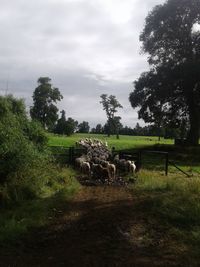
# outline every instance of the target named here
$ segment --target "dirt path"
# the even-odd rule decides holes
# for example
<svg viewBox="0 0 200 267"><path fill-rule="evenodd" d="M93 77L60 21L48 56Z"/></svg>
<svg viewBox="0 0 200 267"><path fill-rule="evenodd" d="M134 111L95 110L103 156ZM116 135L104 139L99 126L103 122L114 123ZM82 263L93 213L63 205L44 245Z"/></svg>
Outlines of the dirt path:
<svg viewBox="0 0 200 267"><path fill-rule="evenodd" d="M133 198L129 191L125 188L115 187L83 187L81 191L76 195L72 201L68 202L62 211L58 211L58 219L47 229L42 229L34 234L34 239L29 242L12 257L7 255L0 264L0 266L67 266L71 267L94 266L133 266L138 267L155 266L175 266L176 256L170 251L174 248L169 248L160 234L158 229L154 229L151 223L141 214L135 214L134 209L134 205L137 200Z"/></svg>

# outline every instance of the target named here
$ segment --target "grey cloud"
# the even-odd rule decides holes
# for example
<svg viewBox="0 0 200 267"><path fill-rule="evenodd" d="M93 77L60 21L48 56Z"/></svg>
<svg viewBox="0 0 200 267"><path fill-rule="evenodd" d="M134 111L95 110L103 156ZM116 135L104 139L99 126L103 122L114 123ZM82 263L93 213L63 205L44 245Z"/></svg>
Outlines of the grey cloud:
<svg viewBox="0 0 200 267"><path fill-rule="evenodd" d="M115 94L124 107L121 113L124 124L132 125L132 122L137 122L137 114L130 106L128 99L129 94L133 89L132 83L141 73L147 69L146 56L139 54L140 49L139 36L144 24L144 19L153 6L163 2L163 0L128 0L124 1L118 0L36 0L32 1L22 0L8 1L0 0L1 7L0 12L0 32L1 36L0 49L0 92L5 94L6 90L14 95L26 98L26 103L30 106L32 102L31 97L34 89L37 85L37 79L41 76L48 76L52 78L53 85L59 88L65 99L59 104L59 108L65 108L68 115L80 120L90 120L93 124L99 121L105 122L106 118L99 103L99 97L102 93Z"/></svg>

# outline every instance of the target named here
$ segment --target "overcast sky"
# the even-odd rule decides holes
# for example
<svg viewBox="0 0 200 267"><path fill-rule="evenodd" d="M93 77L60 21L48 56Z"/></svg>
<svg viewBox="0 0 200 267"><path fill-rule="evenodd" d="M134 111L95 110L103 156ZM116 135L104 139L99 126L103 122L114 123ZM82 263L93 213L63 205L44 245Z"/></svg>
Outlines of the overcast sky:
<svg viewBox="0 0 200 267"><path fill-rule="evenodd" d="M32 103L32 95L37 83L37 79L42 76L51 77L53 86L59 88L64 98L59 104L59 108L66 110L66 116L75 118L80 122L84 120L89 121L92 126L106 122L106 117L99 102L102 93L117 95L118 100L125 107L118 113L122 118L122 124L134 127L137 121L137 113L132 109L128 100L129 94L133 89L132 82L139 77L140 73L148 69L145 55L140 55L139 35L143 28L145 18L150 10L157 4L162 4L164 0L44 0L16 0L12 1L0 0L0 32L1 36L0 49L0 93L4 95L6 91L24 99L29 107Z"/></svg>

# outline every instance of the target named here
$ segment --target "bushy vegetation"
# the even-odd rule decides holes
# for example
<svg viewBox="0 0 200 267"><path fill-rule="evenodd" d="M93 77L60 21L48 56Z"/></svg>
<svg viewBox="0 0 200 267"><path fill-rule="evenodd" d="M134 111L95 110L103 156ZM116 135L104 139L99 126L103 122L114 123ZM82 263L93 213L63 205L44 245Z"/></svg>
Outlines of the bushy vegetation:
<svg viewBox="0 0 200 267"><path fill-rule="evenodd" d="M42 195L47 191L55 189L57 183L60 183L59 171L53 162L53 160L47 147L47 138L45 132L38 122L29 120L26 114L25 106L23 100L18 100L11 96L2 97L1 95L0 100L0 164L0 205L15 202L19 202L25 199L32 199Z"/></svg>
<svg viewBox="0 0 200 267"><path fill-rule="evenodd" d="M64 201L78 189L79 185L74 178L76 172L69 168L62 169L56 165L52 156L48 148L48 139L44 130L38 122L30 120L26 113L24 102L11 96L0 97L0 190L0 208L1 212L0 219L0 244L9 244L14 242L35 227L40 227L49 223L49 218L55 217L55 211L59 206Z"/></svg>
<svg viewBox="0 0 200 267"><path fill-rule="evenodd" d="M66 205L66 201L68 201L79 188L78 182L74 179L75 173L72 169L63 169L59 171L59 174L54 172L52 175L57 174L57 183L51 179L51 183L48 188L46 186L45 190L40 198L36 198L31 200L27 200L8 207L1 207L0 226L0 246L5 245L9 246L16 243L17 239L18 241L27 236L27 234L33 230L47 225L51 223L53 219L55 219L62 208Z"/></svg>

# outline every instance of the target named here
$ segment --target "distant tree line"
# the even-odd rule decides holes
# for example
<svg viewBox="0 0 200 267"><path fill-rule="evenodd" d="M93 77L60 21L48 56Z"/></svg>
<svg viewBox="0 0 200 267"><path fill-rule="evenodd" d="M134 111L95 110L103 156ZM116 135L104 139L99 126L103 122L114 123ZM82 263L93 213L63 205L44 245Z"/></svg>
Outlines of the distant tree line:
<svg viewBox="0 0 200 267"><path fill-rule="evenodd" d="M138 122L135 127L132 128L127 126L124 127L121 123L121 127L119 129L119 133L120 135L139 136L155 136L172 139L174 138L178 138L181 136L183 139L186 138L188 128L187 127L177 128L163 127L161 128L156 125L140 126L140 124ZM103 127L101 124L97 124L96 127L95 127L91 129L91 133L96 134L107 134L107 125L106 123ZM116 133L111 131L111 134L115 134Z"/></svg>
<svg viewBox="0 0 200 267"><path fill-rule="evenodd" d="M33 94L33 105L30 110L31 118L40 122L43 127L48 131L58 134L70 136L76 132L81 133L89 133L112 135L116 135L117 139L121 135L151 136L158 136L159 140L161 137L168 138L187 138L190 127L187 117L182 116L180 122L176 117L171 120L165 120L166 115L164 111L165 108L160 101L160 106L156 101L155 106L151 107L151 98L149 98L149 110L155 114L147 113L148 107L145 102L139 111L139 118L143 118L150 125L140 126L138 122L134 128L123 126L121 122L121 117L116 115L118 108L122 108L122 106L118 101L115 96L111 95L109 96L105 94L100 96L101 100L100 102L105 110L107 118L107 122L102 126L99 122L94 128L90 129L90 124L86 121L79 122L71 117L66 118L66 114L65 110L61 110L59 118L59 110L56 105L63 97L58 88L54 88L51 83L51 79L48 77L40 77L38 80L38 85ZM136 86L136 90L131 94L130 99L133 106L139 96L141 100L140 92L137 96L137 86ZM136 81L135 85L137 85Z"/></svg>

